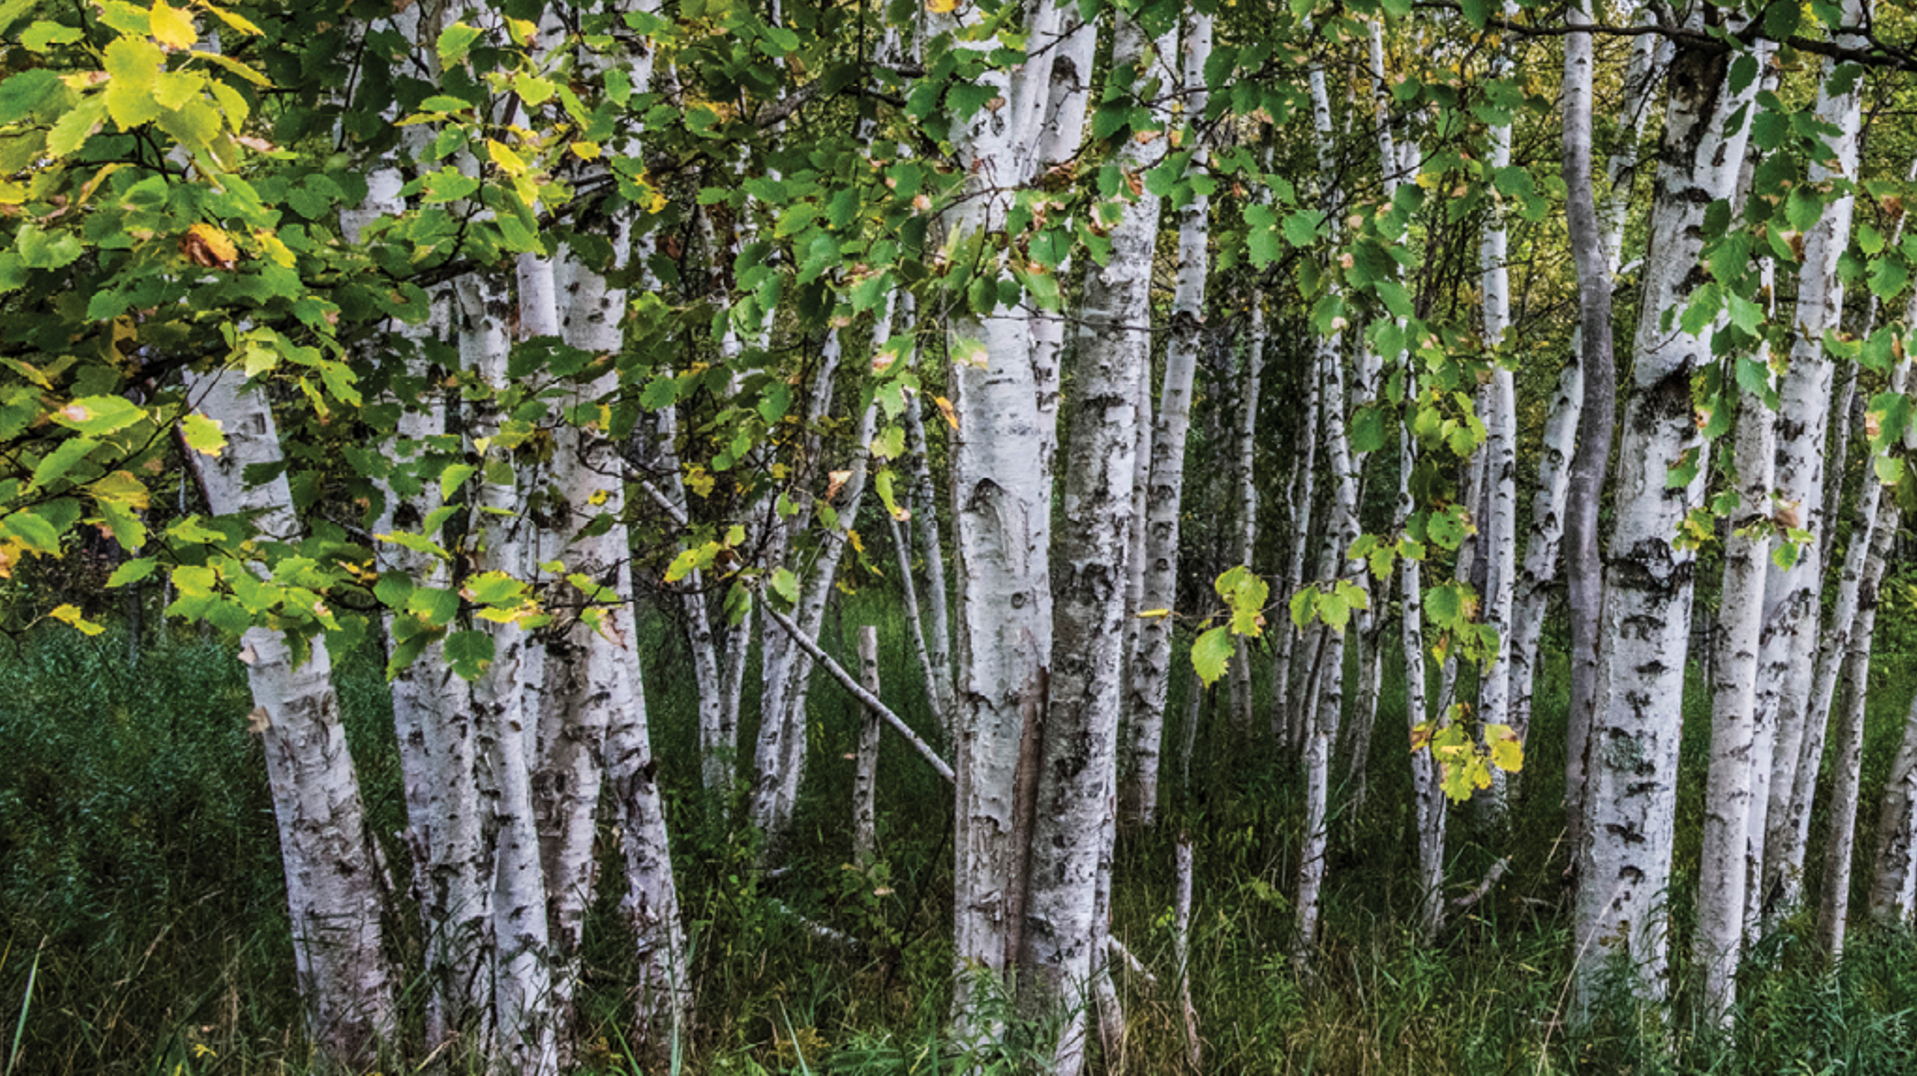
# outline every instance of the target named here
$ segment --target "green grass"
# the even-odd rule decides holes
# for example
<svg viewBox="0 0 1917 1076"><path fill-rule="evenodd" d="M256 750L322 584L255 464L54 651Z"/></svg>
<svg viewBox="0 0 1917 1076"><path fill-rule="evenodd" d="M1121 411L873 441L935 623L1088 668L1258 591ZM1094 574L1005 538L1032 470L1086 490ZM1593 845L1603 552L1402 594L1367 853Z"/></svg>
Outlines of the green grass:
<svg viewBox="0 0 1917 1076"><path fill-rule="evenodd" d="M1907 1073L1916 1062L1917 936L1864 934L1834 969L1809 945L1804 914L1764 943L1743 984L1738 1024L1728 1036L1702 1032L1691 1020L1689 990L1653 1013L1618 999L1575 1039L1560 1023L1571 949L1562 879L1562 716L1565 672L1560 659L1546 665L1531 749L1506 838L1479 833L1471 810L1453 812L1451 883L1465 889L1500 855L1514 857L1504 884L1429 947L1404 928L1416 900L1399 670L1389 668L1364 810L1337 803L1320 970L1302 982L1285 962L1300 815L1297 777L1288 760L1234 746L1202 724L1192 790L1168 790L1168 823L1156 833L1125 834L1118 849L1113 929L1159 980L1120 975L1129 1033L1106 1070L1156 1074L1182 1071L1183 1031L1171 982L1171 831L1182 825L1199 837L1191 973L1209 1073ZM276 846L258 741L245 732L246 682L231 645L184 632L153 642L136 670L116 632L92 640L63 629L36 631L0 656L0 1033L13 1073L163 1074L305 1072ZM684 1043L685 1072L953 1073L957 1047L940 1039L950 994L951 794L920 759L889 737L880 764L881 859L863 870L851 868L847 811L857 708L829 677L814 679L809 771L784 874L759 874L751 837L716 824L697 780L693 692L682 636L668 620L652 619L641 630L656 751L660 755L698 990L697 1026ZM375 825L389 835L403 822L389 709L376 655L336 655L342 704ZM608 897L587 935L587 1071L631 1073L618 1028L631 969ZM853 595L826 624L827 647L849 656L860 623L879 625L886 698L921 728L930 720L904 624L881 593ZM1706 742L1705 699L1695 685L1687 697L1677 873L1670 900L1680 972L1697 856ZM1880 657L1873 672L1865 762L1864 854L1913 683L1908 661ZM407 910L392 918L395 955L413 968L419 944ZM1011 1053L975 1057L979 1071L1020 1071L1028 1060ZM860 940L850 949L815 936L815 922ZM417 1060L394 1056L386 1072L411 1072ZM1183 706L1174 706L1167 737L1175 744ZM1183 700L1182 665L1170 697Z"/></svg>

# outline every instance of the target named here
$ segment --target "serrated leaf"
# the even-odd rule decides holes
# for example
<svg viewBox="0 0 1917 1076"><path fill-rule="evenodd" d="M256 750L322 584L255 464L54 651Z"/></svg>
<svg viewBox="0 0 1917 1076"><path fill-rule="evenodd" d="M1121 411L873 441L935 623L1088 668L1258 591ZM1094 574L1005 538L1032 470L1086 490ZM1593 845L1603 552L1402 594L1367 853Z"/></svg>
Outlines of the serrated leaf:
<svg viewBox="0 0 1917 1076"><path fill-rule="evenodd" d="M1194 670L1206 686L1212 685L1224 674L1235 652L1235 643L1228 629L1224 627L1215 627L1201 634L1193 644L1192 659Z"/></svg>
<svg viewBox="0 0 1917 1076"><path fill-rule="evenodd" d="M104 52L106 71L110 77L104 95L107 110L123 132L158 118L162 108L156 97L159 79L165 64L164 52L156 45L141 38L121 37L108 44Z"/></svg>
<svg viewBox="0 0 1917 1076"><path fill-rule="evenodd" d="M477 679L493 661L495 654L495 644L492 636L482 631L464 630L453 632L447 635L444 645L445 656L455 674L469 681Z"/></svg>
<svg viewBox="0 0 1917 1076"><path fill-rule="evenodd" d="M149 23L152 35L163 45L173 49L189 49L197 42L198 36L192 17L187 11L171 7L165 0L154 0L149 13Z"/></svg>
<svg viewBox="0 0 1917 1076"><path fill-rule="evenodd" d="M773 592L789 604L796 604L799 598L799 582L795 574L785 567L778 567L771 575L769 584Z"/></svg>
<svg viewBox="0 0 1917 1076"><path fill-rule="evenodd" d="M455 23L441 31L436 44L436 49L442 64L449 66L460 64L464 62L473 45L480 38L480 31L463 23Z"/></svg>

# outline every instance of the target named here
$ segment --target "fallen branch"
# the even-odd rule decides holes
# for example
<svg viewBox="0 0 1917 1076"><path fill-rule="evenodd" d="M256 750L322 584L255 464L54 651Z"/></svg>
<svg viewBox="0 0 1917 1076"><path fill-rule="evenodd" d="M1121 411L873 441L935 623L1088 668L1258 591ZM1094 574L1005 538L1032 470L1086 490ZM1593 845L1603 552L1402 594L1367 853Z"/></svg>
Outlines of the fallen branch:
<svg viewBox="0 0 1917 1076"><path fill-rule="evenodd" d="M1155 986L1158 982L1151 971L1114 936L1107 935L1108 952L1112 958L1123 963L1129 973L1138 975L1149 985Z"/></svg>
<svg viewBox="0 0 1917 1076"><path fill-rule="evenodd" d="M1463 911L1482 901L1503 877L1510 865L1510 857L1506 856L1495 862L1475 889L1453 900L1450 906L1453 912Z"/></svg>
<svg viewBox="0 0 1917 1076"><path fill-rule="evenodd" d="M856 699L889 724L913 746L946 781L955 783L955 772L919 735L838 663L827 654L785 615L766 602L762 604L766 616L779 625L805 653L822 666Z"/></svg>

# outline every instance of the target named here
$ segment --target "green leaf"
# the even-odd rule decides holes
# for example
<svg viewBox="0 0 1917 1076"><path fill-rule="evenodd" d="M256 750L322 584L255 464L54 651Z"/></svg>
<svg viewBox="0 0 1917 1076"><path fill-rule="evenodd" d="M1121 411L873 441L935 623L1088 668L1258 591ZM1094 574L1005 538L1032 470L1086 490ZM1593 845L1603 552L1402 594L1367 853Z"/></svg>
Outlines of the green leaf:
<svg viewBox="0 0 1917 1076"><path fill-rule="evenodd" d="M119 396L90 396L75 400L54 413L53 417L63 424L83 434L95 437L107 435L130 426L145 416L144 409Z"/></svg>
<svg viewBox="0 0 1917 1076"><path fill-rule="evenodd" d="M1215 627L1201 634L1194 643L1192 650L1192 660L1194 669L1206 687L1214 684L1226 671L1237 647L1228 629L1224 627Z"/></svg>
<svg viewBox="0 0 1917 1076"><path fill-rule="evenodd" d="M181 421L181 435L190 449L210 457L219 457L226 443L221 422L194 411Z"/></svg>
<svg viewBox="0 0 1917 1076"><path fill-rule="evenodd" d="M1295 247L1308 247L1316 241L1319 228L1325 219L1324 212L1313 210L1300 210L1289 215L1284 221L1283 230L1286 241Z"/></svg>
<svg viewBox="0 0 1917 1076"><path fill-rule="evenodd" d="M452 66L464 63L473 45L481 35L479 30L463 23L456 23L441 30L436 47L442 65Z"/></svg>
<svg viewBox="0 0 1917 1076"><path fill-rule="evenodd" d="M787 604L796 604L799 598L799 582L795 574L787 568L781 566L772 573L769 584L774 593L784 600Z"/></svg>
<svg viewBox="0 0 1917 1076"><path fill-rule="evenodd" d="M122 131L150 122L161 114L162 106L157 97L160 76L165 67L165 55L158 45L144 39L121 37L108 44L104 52L106 70L110 77L105 93L106 107Z"/></svg>
<svg viewBox="0 0 1917 1076"><path fill-rule="evenodd" d="M139 582L152 575L157 567L157 559L150 557L143 557L126 561L119 565L109 577L106 584L107 588L115 588Z"/></svg>
<svg viewBox="0 0 1917 1076"><path fill-rule="evenodd" d="M493 661L495 654L495 644L491 635L481 631L463 630L450 633L444 642L444 653L453 671L462 678L469 681L477 679Z"/></svg>
<svg viewBox="0 0 1917 1076"><path fill-rule="evenodd" d="M49 98L59 90L61 81L57 73L46 68L33 68L10 77L0 84L0 124L8 124L20 121L47 103Z"/></svg>
<svg viewBox="0 0 1917 1076"><path fill-rule="evenodd" d="M442 588L423 587L414 589L408 597L405 610L423 618L430 626L441 627L449 625L457 615L460 602L459 595L454 591Z"/></svg>
<svg viewBox="0 0 1917 1076"><path fill-rule="evenodd" d="M1879 481L1885 486L1896 486L1902 479L1906 462L1900 457L1879 455L1872 458L1874 471Z"/></svg>

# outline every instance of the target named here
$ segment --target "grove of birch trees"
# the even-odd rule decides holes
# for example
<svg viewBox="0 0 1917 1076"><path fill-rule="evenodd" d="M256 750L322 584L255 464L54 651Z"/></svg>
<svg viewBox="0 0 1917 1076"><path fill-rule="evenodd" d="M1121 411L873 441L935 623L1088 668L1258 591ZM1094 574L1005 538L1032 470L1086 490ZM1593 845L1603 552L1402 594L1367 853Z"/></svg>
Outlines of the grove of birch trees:
<svg viewBox="0 0 1917 1076"><path fill-rule="evenodd" d="M224 640L245 666L277 829L304 1037L330 1063L367 1070L383 1056L470 1056L496 1072L555 1074L580 1066L590 936L615 936L638 971L617 1022L635 1057L665 1065L701 1033L694 948L728 944L682 914L674 817L735 834L767 878L794 869L800 803L830 796L855 865L881 856L889 809L944 817L938 892L952 1041L1020 1051L1044 1072L1116 1071L1128 1017L1113 981L1145 970L1113 925L1120 844L1159 831L1179 849L1169 908L1181 971L1206 814L1193 751L1273 770L1298 822L1273 885L1291 920L1269 973L1311 982L1324 958L1346 819L1388 811L1417 869L1400 927L1435 946L1505 870L1458 872L1457 833L1499 849L1520 809L1554 817L1568 945L1567 1027L1615 992L1728 1027L1750 947L1799 914L1833 958L1860 927L1910 925L1917 902L1917 707L1876 805L1861 769L1876 624L1893 618L1917 421L1908 397L1917 236L1903 226L1917 171L1917 18L1889 0L675 0L322 0L319 4L0 1L0 575L24 585L104 546L115 602L45 602L46 629L98 634L137 607ZM333 656L366 646L385 660L405 826L377 832L340 716ZM851 790L820 777L822 697L852 699L864 716ZM855 594L882 594L909 643L882 678L876 640L849 649L836 625ZM1710 754L1700 821L1685 822L1677 774L1690 683ZM880 744L946 792L888 801ZM648 706L648 686L671 674L696 685L687 707ZM654 753L661 723L692 729L696 753ZM1193 1066L1206 1068L1188 983L1179 1006Z"/></svg>

